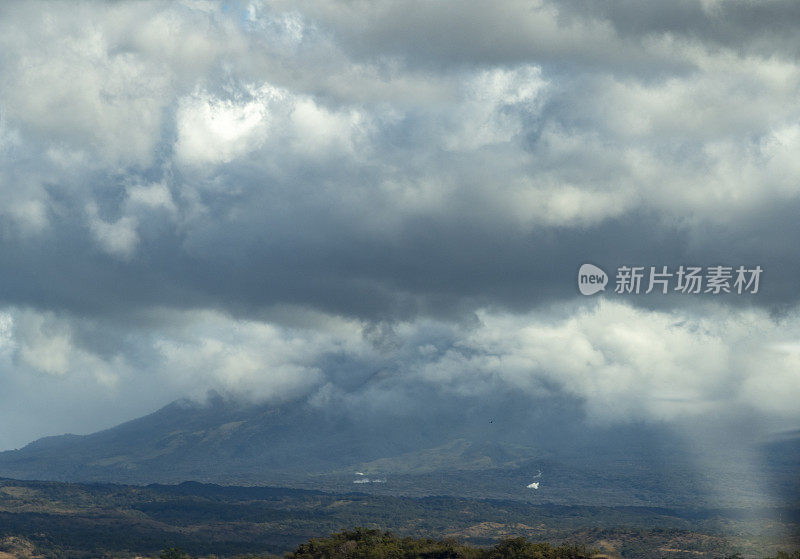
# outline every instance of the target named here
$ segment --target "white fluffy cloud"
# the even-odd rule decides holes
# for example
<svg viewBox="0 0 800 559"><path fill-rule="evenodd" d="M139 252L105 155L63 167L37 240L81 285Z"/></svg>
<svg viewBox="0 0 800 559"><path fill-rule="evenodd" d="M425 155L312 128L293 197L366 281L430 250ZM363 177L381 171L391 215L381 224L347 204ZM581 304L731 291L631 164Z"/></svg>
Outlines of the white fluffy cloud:
<svg viewBox="0 0 800 559"><path fill-rule="evenodd" d="M256 401L283 399L306 392L324 380L324 372L319 368L324 354L359 351L361 344L358 326L344 321L321 330L297 330L278 327L268 323L233 320L217 313L204 312L187 315L184 319L189 321L184 328L172 332L172 336L156 339L153 347L160 361L159 367L170 374L174 382L185 387L192 387L191 395L201 399L210 389Z"/></svg>
<svg viewBox="0 0 800 559"><path fill-rule="evenodd" d="M453 25L467 28L482 15L505 25L490 60L436 72L411 64L413 28L423 33L452 11L428 7L426 17L410 17L408 30L395 26L399 5L384 3L356 10L328 4L287 7L256 2L242 7L242 14L227 14L214 4L86 4L76 11L52 4L46 9L20 9L3 33L8 62L2 84L3 129L14 130L23 146L47 150L63 168L114 171L156 164L171 137L174 162L199 168L234 162L262 164L266 175L284 176L290 165L318 162L322 156L353 165L352 178L337 185L344 200L360 199L365 217L395 203L412 218L431 209L408 203L407 189L386 189L381 197L359 195L359 173L381 166L380 184L408 183L411 192L441 184L437 212L446 213L468 201L493 208L499 222L511 221L526 229L535 226L588 226L638 211L658 211L669 219L689 217L697 222L800 196L794 160L800 69L793 58L747 54L695 40L678 41L666 34L635 38L620 36L608 22L584 17L561 18L556 5L510 5L488 11L475 3L466 6ZM603 53L622 59L641 57L658 67L661 73L619 72L603 67L564 74L532 61L595 59ZM9 212L29 230L42 230L47 224L47 201L41 193L19 200ZM403 124L418 127L418 140L405 160L397 162L386 144ZM428 155L442 149L464 154L472 164L464 166L460 158L437 159ZM536 47L526 55L522 37L535 37ZM413 177L400 178L407 163L414 168ZM368 57L365 44L383 48Z"/></svg>
<svg viewBox="0 0 800 559"><path fill-rule="evenodd" d="M282 96L280 92L267 85L251 93L253 98L239 102L214 98L207 93L198 93L181 100L177 114L178 140L175 147L178 159L191 164L224 163L258 149L263 143L268 132L269 116L268 103Z"/></svg>
<svg viewBox="0 0 800 559"><path fill-rule="evenodd" d="M701 313L649 311L618 302L602 301L595 306L578 308L557 319L533 315L513 315L481 312L481 326L463 337L442 355L419 369L420 378L461 391L488 391L495 382L508 383L535 396L547 394L546 386L555 386L584 400L588 412L597 419L612 421L639 418L666 420L720 413L735 406L797 420L792 388L800 382L796 351L787 351L775 343L800 335L800 318L795 314L777 323L762 311L730 311L723 308L704 307Z"/></svg>
<svg viewBox="0 0 800 559"><path fill-rule="evenodd" d="M23 311L13 314L3 313L5 331L9 333L10 346L14 348L13 358L17 364L37 374L41 373L62 377L71 376L74 383L77 376L81 384L87 378L105 388L114 387L124 366L118 356L104 358L75 342L70 321L55 316L51 313L41 313L33 311ZM13 366L6 362L4 368Z"/></svg>

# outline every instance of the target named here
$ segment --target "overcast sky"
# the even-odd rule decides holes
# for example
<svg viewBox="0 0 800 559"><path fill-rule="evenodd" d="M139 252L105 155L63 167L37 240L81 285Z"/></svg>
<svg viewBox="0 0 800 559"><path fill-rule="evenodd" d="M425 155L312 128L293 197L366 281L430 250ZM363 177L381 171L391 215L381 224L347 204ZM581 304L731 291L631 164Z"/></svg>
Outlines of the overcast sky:
<svg viewBox="0 0 800 559"><path fill-rule="evenodd" d="M402 407L404 396L422 387L443 397L511 389L538 398L563 395L579 400L588 418L599 422L692 420L735 408L779 430L800 425L800 316L797 309L800 271L800 6L794 0L757 2L703 0L606 2L190 2L3 3L0 17L0 448L16 448L40 436L103 429L183 397L201 398L209 390L263 402L307 395L314 400ZM758 294L613 294L614 272L622 265L763 267ZM612 277L607 292L584 298L575 287L578 267L586 261L602 266Z"/></svg>

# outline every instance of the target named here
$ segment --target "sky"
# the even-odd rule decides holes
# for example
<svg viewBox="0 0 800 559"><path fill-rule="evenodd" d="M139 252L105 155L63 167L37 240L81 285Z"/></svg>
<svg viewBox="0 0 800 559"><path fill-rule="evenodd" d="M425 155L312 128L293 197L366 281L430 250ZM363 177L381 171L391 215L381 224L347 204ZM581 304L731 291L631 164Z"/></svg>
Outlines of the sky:
<svg viewBox="0 0 800 559"><path fill-rule="evenodd" d="M303 397L312 402L402 410L421 389L442 399L503 393L577 402L588 420L606 425L635 421L683 424L740 415L771 432L800 426L800 315L798 311L800 174L800 4L788 1L458 2L183 2L8 2L0 11L0 449L16 448L45 435L94 432L152 411L178 398L202 399L211 390L245 401L271 402ZM619 266L678 266L763 268L758 293L614 293ZM598 265L610 276L605 292L581 296L576 275L583 262Z"/></svg>

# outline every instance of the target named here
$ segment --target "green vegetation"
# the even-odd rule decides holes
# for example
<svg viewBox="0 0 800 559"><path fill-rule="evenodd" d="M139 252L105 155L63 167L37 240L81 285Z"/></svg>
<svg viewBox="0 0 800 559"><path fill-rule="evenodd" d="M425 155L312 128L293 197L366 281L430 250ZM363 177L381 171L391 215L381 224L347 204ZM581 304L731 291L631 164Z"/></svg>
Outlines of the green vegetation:
<svg viewBox="0 0 800 559"><path fill-rule="evenodd" d="M354 539L356 547L377 539L406 553L427 557L441 556L430 553L462 553L451 556L493 559L509 556L575 557L552 553L583 553L582 548L569 548L574 542L599 551L604 556L614 558L658 559L671 558L716 559L740 556L744 559L800 559L778 551L800 548L800 510L679 510L650 507L599 507L525 503L517 501L439 497L416 498L355 493L335 493L271 487L241 487L188 483L172 486L134 486L5 480L0 479L0 556L68 559L159 557L173 559L184 557L278 557L293 550L298 559L330 539L312 540L322 534L335 533L334 540L361 533ZM351 526L363 526L362 532L340 532ZM373 530L390 530L393 536Z"/></svg>
<svg viewBox="0 0 800 559"><path fill-rule="evenodd" d="M190 556L182 551L180 548L173 548L175 547L166 549L159 555L159 559L190 559Z"/></svg>
<svg viewBox="0 0 800 559"><path fill-rule="evenodd" d="M356 528L339 532L324 538L313 538L285 555L283 559L594 559L606 558L610 556L581 545L566 545L554 546L548 543L535 543L521 537L504 539L492 547L478 547L463 544L452 538L442 539L400 537L392 533L374 529ZM174 548L163 551L159 559L192 559L187 555ZM782 552L768 559L800 559L800 551L793 554ZM742 559L741 554L728 555L723 559ZM258 556L262 558L276 559L275 556ZM244 559L258 559L255 555ZM682 556L680 552L675 556Z"/></svg>
<svg viewBox="0 0 800 559"><path fill-rule="evenodd" d="M532 543L521 537L504 540L490 549L484 549L460 544L454 539L437 540L427 539L401 538L391 533L373 529L360 528L350 531L342 531L327 538L313 539L297 548L294 552L287 554L287 559L412 559L416 558L437 559L584 559L590 556L585 548L576 546L566 546L554 547L547 543Z"/></svg>

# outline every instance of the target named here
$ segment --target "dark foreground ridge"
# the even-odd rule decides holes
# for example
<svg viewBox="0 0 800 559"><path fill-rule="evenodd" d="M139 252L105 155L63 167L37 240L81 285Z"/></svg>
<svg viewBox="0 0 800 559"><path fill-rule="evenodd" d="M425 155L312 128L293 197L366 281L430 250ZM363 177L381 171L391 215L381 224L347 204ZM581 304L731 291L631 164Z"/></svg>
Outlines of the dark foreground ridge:
<svg viewBox="0 0 800 559"><path fill-rule="evenodd" d="M745 558L776 557L779 551L800 549L800 509L726 510L614 506L574 506L526 503L521 501L433 496L417 498L268 487L237 487L189 482L176 485L131 486L110 484L84 484L0 479L0 557L86 558L111 557L117 558L156 557L165 549L178 548L193 557L233 557L282 555L295 549L296 557L337 557L346 555L312 555L339 538L344 548L363 549L387 536L362 531L354 543L348 543L350 536L340 534L329 540L308 540L355 526L390 531L397 536L396 546L424 544L404 542L403 537L446 542L429 546L467 546L488 548L510 537L548 543L553 547L574 546L595 550L610 558L651 558L674 557L716 558L740 555ZM367 553L348 557L424 557L430 555L377 555Z"/></svg>
<svg viewBox="0 0 800 559"><path fill-rule="evenodd" d="M594 551L580 545L571 545L553 546L548 543L533 543L521 537L505 539L491 548L481 548L460 544L454 539L439 540L429 539L402 538L390 533L372 529L357 529L350 531L343 531L326 538L312 540L299 546L292 552L287 555L287 559L382 558L416 558L421 557L433 559L459 558L470 559L503 559L508 558L531 559L587 559L596 555Z"/></svg>

